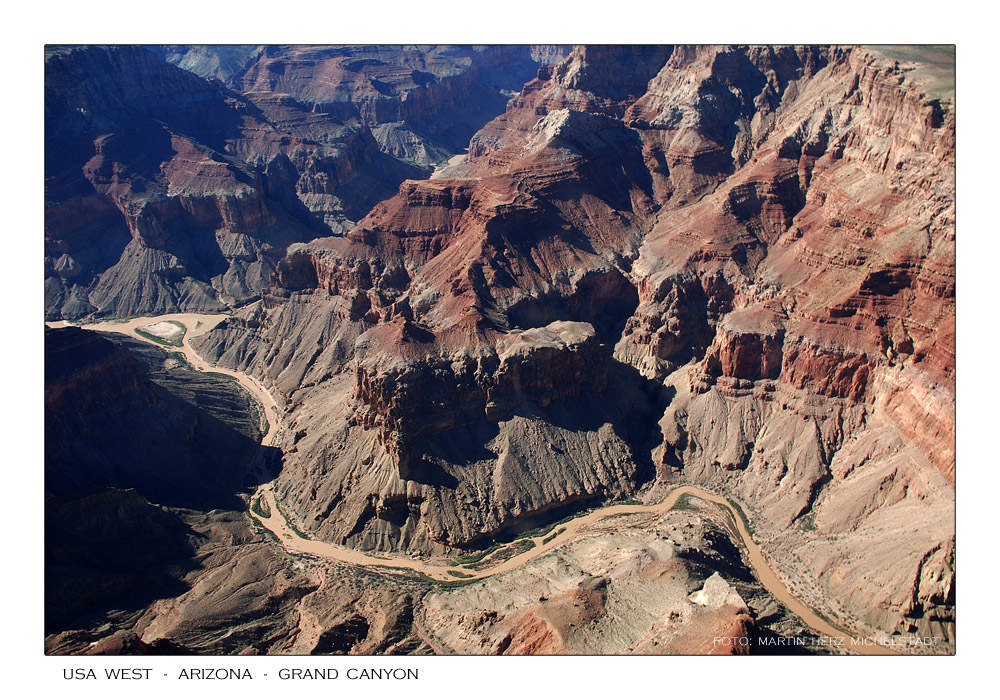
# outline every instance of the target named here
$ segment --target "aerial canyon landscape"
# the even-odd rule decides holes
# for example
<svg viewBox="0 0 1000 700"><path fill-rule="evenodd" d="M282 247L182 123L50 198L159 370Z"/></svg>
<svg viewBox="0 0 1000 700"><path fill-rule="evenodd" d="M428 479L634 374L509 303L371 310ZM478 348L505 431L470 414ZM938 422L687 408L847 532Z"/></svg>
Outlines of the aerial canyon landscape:
<svg viewBox="0 0 1000 700"><path fill-rule="evenodd" d="M955 46L525 45L47 45L44 60L44 651L51 655L953 655L956 647L955 408Z"/></svg>

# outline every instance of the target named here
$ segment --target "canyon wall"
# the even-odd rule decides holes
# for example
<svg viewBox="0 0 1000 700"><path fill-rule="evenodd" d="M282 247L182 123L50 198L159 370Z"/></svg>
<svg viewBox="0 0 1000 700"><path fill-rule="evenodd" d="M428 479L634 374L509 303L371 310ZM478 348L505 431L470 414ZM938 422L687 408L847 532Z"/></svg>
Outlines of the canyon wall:
<svg viewBox="0 0 1000 700"><path fill-rule="evenodd" d="M576 47L563 61L544 64L501 114L472 136L467 157L423 181L408 181L342 236L292 246L259 305L239 314L199 341L199 350L217 361L252 372L289 402L279 494L304 530L358 547L446 550L593 496L611 497L685 481L709 485L739 502L775 567L804 599L858 631L954 634L954 110L949 101L926 96L911 66L858 47ZM505 369L505 349L520 344L516 371Z"/></svg>
<svg viewBox="0 0 1000 700"><path fill-rule="evenodd" d="M46 134L45 300L47 318L122 317L178 311L221 311L257 299L291 243L347 231L379 201L390 197L405 178L425 177L437 163L464 149L472 133L496 114L538 67L528 47L207 47L47 47L45 68Z"/></svg>

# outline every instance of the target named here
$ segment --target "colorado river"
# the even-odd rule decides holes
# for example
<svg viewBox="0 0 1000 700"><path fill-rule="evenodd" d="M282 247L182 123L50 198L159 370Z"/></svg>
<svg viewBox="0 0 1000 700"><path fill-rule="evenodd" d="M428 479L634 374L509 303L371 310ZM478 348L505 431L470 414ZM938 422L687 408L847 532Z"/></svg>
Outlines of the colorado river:
<svg viewBox="0 0 1000 700"><path fill-rule="evenodd" d="M206 333L214 328L223 320L227 318L227 314L174 313L152 317L139 317L124 321L112 321L88 324L82 324L82 328L89 330L120 333L157 346L169 351L180 351L191 366L198 371L224 374L233 378L258 401L262 408L268 424L268 431L261 439L262 445L272 445L279 429L278 406L269 392L258 382L245 374L208 364L190 346L190 340ZM186 328L180 347L159 344L136 332L137 328L169 321L180 323ZM64 321L46 324L53 327L68 326Z"/></svg>
<svg viewBox="0 0 1000 700"><path fill-rule="evenodd" d="M721 506L730 514L747 558L757 578L772 596L819 634L843 640L842 646L856 653L871 655L894 654L890 649L863 641L856 643L850 634L836 628L795 597L779 579L750 535L742 518L727 499L689 484L675 488L662 502L651 505L612 505L598 509L557 526L555 536L545 533L529 538L534 544L532 548L487 568L476 570L463 565L433 564L415 558L398 555L372 555L330 543L303 538L289 526L275 501L272 481L259 486L250 502L259 499L269 514L266 518L255 512L251 516L274 534L287 550L327 558L354 565L411 570L441 582L474 581L513 570L564 545L588 526L610 516L647 513L663 514L673 508L682 496L690 495ZM279 430L278 406L268 391L256 381L241 373L207 364L190 346L189 340L209 331L226 318L225 314L201 314L179 313L152 317L134 318L127 322L107 322L82 325L86 329L121 333L148 342L152 341L136 333L136 328L164 321L177 321L187 328L180 349L191 366L200 371L218 372L234 378L262 404L269 428L261 443L270 446ZM61 322L48 325L67 325Z"/></svg>

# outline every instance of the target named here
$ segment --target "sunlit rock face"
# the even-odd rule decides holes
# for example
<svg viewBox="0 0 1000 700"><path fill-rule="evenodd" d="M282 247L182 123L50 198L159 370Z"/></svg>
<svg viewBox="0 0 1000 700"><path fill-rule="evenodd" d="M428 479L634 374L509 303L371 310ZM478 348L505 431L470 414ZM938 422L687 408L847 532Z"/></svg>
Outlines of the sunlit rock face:
<svg viewBox="0 0 1000 700"><path fill-rule="evenodd" d="M257 299L291 243L347 231L378 202L391 196L403 179L425 177L435 165L463 150L474 131L504 109L507 98L535 73L538 63L529 47L109 47L50 47L46 56L46 312L49 319L221 310Z"/></svg>
<svg viewBox="0 0 1000 700"><path fill-rule="evenodd" d="M92 218L59 238L67 256L50 254L51 310L124 303L130 288L69 250L97 226L121 245L115 261L134 258L193 305L220 298L234 260L258 276L239 299L262 298L194 343L207 358L256 376L287 404L277 495L298 528L320 538L364 549L451 552L584 503L690 480L739 502L775 568L810 605L864 633L910 632L954 638L955 114L951 101L929 95L913 66L858 47L640 47L528 50L534 72L489 121L463 133L466 158L451 158L428 178L435 133L414 147L432 96L451 106L464 80L490 84L472 56L467 69L423 87L415 65L406 74L397 58L270 50L244 56L241 69L192 93L235 124L223 143L176 128L161 139L173 155L147 166L145 195L135 194L113 154L115 139L80 150L76 192L51 196L53 222L71 196ZM222 259L213 276L193 274L195 255L175 263L169 241L188 219L249 238L216 237ZM552 646L539 619L524 618L511 642ZM340 120L339 155L331 161L315 131ZM251 250L273 229L286 236L269 257ZM310 63L338 87L323 95L304 69ZM444 50L424 53L427 67L464 62ZM132 298L168 298L145 282ZM343 93L363 95L349 116ZM293 125L274 138L262 123ZM517 53L498 52L497 61L520 65ZM351 162L320 177L320 164ZM347 193L362 191L372 200L363 207Z"/></svg>

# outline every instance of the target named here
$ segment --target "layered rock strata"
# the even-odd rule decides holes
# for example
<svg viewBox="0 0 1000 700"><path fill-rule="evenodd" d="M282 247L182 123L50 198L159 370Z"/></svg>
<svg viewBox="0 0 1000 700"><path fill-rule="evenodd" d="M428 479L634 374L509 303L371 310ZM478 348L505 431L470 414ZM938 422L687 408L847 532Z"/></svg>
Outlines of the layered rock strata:
<svg viewBox="0 0 1000 700"><path fill-rule="evenodd" d="M527 47L430 47L408 49L383 47L48 47L46 59L46 318L117 317L177 311L219 311L257 298L290 243L349 230L376 202L391 196L402 179L421 176L462 149L476 129L499 112L538 65Z"/></svg>
<svg viewBox="0 0 1000 700"><path fill-rule="evenodd" d="M643 47L575 48L562 62L544 65L505 110L470 140L468 157L423 182L408 182L343 236L296 246L279 266L262 302L199 341L202 353L257 375L290 403L279 494L301 528L355 546L431 550L469 543L578 499L626 493L656 476L656 490L683 479L714 487L739 503L780 575L810 604L859 633L918 632L953 639L954 571L954 109L949 101L926 95L915 68L857 47ZM594 340L527 351L517 373L501 371L504 343L547 336L588 323ZM564 394L552 394L539 380L551 372L565 373Z"/></svg>

